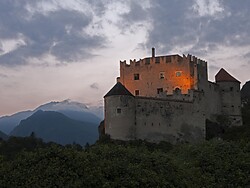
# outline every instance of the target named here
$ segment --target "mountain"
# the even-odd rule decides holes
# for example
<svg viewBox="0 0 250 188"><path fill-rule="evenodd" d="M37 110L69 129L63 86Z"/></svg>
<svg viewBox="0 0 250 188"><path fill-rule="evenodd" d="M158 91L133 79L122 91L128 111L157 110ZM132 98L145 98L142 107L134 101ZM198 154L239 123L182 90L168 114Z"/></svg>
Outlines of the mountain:
<svg viewBox="0 0 250 188"><path fill-rule="evenodd" d="M243 100L249 100L250 102L250 81L247 81L243 86L241 90L241 96Z"/></svg>
<svg viewBox="0 0 250 188"><path fill-rule="evenodd" d="M77 102L76 102L69 100L63 100L65 101L57 102L50 102L42 105L36 108L35 110L31 111L25 111L14 114L10 116L8 116L0 117L0 131L4 132L5 134L9 134L21 121L21 120L25 119L30 116L34 113L39 110L48 111L56 111L61 113L72 119L87 122L98 124L100 123L101 119L103 119L103 107L93 107L89 108L84 104Z"/></svg>
<svg viewBox="0 0 250 188"><path fill-rule="evenodd" d="M6 116L0 117L0 131L4 132L5 134L9 134L20 122L21 120L25 119L34 113L33 111L24 111L22 112L21 112L14 114L10 116Z"/></svg>
<svg viewBox="0 0 250 188"><path fill-rule="evenodd" d="M102 105L98 105L100 106L90 106L88 107L91 112L97 116L102 120L104 119L104 106Z"/></svg>
<svg viewBox="0 0 250 188"><path fill-rule="evenodd" d="M36 137L42 138L46 142L52 141L63 145L75 143L79 144L84 145L88 142L90 144L95 143L98 137L98 125L92 123L86 122L77 121L69 118L61 113L52 111L45 111L39 110L26 119L21 121L19 125L10 133L10 135L23 137L28 136L33 132L35 133Z"/></svg>
<svg viewBox="0 0 250 188"><path fill-rule="evenodd" d="M37 111L39 110L48 111L54 111L59 112L67 116L72 119L82 121L99 124L101 120L98 116L91 112L90 110L85 104L77 102L72 101L68 99L61 102L51 102L40 106L33 111Z"/></svg>
<svg viewBox="0 0 250 188"><path fill-rule="evenodd" d="M8 138L8 136L2 132L0 130L0 140L3 139L3 140L7 140Z"/></svg>
<svg viewBox="0 0 250 188"><path fill-rule="evenodd" d="M41 110L41 109L45 111L58 111L68 109L66 110L77 111L88 111L88 107L85 104L73 101L72 101L69 99L59 102L52 102L44 104L35 109L35 111L37 110Z"/></svg>

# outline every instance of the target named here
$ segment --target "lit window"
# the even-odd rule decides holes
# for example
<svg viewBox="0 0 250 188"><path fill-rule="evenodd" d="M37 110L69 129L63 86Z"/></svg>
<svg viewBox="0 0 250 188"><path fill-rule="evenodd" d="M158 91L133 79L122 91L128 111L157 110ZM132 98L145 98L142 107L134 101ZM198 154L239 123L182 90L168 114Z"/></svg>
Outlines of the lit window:
<svg viewBox="0 0 250 188"><path fill-rule="evenodd" d="M181 71L176 71L176 77L180 77L182 73Z"/></svg>
<svg viewBox="0 0 250 188"><path fill-rule="evenodd" d="M138 96L139 96L139 90L135 90L135 95Z"/></svg>
<svg viewBox="0 0 250 188"><path fill-rule="evenodd" d="M159 94L163 92L163 88L157 88L157 94Z"/></svg>
<svg viewBox="0 0 250 188"><path fill-rule="evenodd" d="M140 76L139 78L139 74L134 74L134 80L139 80Z"/></svg>
<svg viewBox="0 0 250 188"><path fill-rule="evenodd" d="M117 108L117 114L121 114L121 108Z"/></svg>
<svg viewBox="0 0 250 188"><path fill-rule="evenodd" d="M160 72L160 76L159 74L160 79L164 79L165 77L165 73L164 72Z"/></svg>

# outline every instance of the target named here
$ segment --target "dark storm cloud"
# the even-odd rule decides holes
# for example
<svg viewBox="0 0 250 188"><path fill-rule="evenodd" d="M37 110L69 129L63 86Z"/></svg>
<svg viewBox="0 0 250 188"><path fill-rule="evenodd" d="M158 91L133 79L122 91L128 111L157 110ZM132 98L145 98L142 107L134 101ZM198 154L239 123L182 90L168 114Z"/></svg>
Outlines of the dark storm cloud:
<svg viewBox="0 0 250 188"><path fill-rule="evenodd" d="M31 7L35 5L34 1L24 1L12 0L11 2L7 0L0 1L0 40L5 39L10 39L21 38L26 44L9 53L0 56L0 64L8 65L23 64L27 63L27 58L32 57L38 58L44 54L50 53L56 57L59 61L77 61L83 59L89 58L94 54L90 53L92 49L102 47L106 39L102 36L89 35L83 30L92 22L92 16L77 11L62 9L55 10L44 14L36 12L31 16L30 12L24 7L28 2Z"/></svg>
<svg viewBox="0 0 250 188"><path fill-rule="evenodd" d="M122 15L122 16L124 20L125 21L129 23L132 22L136 22L145 20L148 16L147 12L145 11L139 3L139 2L134 1L130 1L129 5L130 7L130 8L129 12Z"/></svg>
<svg viewBox="0 0 250 188"><path fill-rule="evenodd" d="M142 27L141 23L139 22L145 21L148 17L147 11L143 9L139 2L135 1L129 1L128 6L129 4L130 9L129 12L121 15L122 19L118 24L119 29L120 27L121 33L121 34L125 34L125 31L128 31L132 33L136 33L138 29L141 29L138 27ZM138 23L135 25L130 23Z"/></svg>
<svg viewBox="0 0 250 188"><path fill-rule="evenodd" d="M151 4L151 8L146 11L149 16L145 16L144 19L152 24L151 28L148 32L148 38L144 45L148 48L154 46L161 52L165 53L172 50L177 46L183 47L189 45L194 45L188 49L188 53L193 53L197 55L203 55L212 50L216 50L219 45L237 46L238 45L248 45L250 41L250 19L249 21L250 13L249 9L250 5L250 1L241 0L237 1L233 0L203 1L205 8L198 11L195 7L197 5L195 0L176 0L170 1L160 0L156 0ZM138 22L138 15L140 19L141 17L140 9L131 3L131 11L123 17L132 24L133 23ZM219 8L213 5L218 1ZM136 15L136 10L140 11Z"/></svg>

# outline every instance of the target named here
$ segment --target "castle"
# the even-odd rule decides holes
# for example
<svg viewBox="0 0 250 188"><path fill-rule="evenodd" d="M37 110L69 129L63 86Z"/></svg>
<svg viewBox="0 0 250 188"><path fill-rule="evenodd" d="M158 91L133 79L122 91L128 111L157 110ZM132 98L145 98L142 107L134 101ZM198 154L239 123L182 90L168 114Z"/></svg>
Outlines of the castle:
<svg viewBox="0 0 250 188"><path fill-rule="evenodd" d="M240 82L223 69L218 72L215 77L215 83L208 81L207 68L207 62L199 59L191 55L181 57L180 55L155 56L155 50L153 47L151 56L138 61L134 60L130 60L130 65L124 61L120 61L120 77L118 77L116 85L104 96L105 108L105 120L104 122L105 134L109 134L112 139L127 140L141 139L152 142L167 141L173 143L182 141L187 142L195 142L205 139L206 131L206 120L216 122L219 116L225 116L229 122L229 126L237 126L242 125L240 89Z"/></svg>

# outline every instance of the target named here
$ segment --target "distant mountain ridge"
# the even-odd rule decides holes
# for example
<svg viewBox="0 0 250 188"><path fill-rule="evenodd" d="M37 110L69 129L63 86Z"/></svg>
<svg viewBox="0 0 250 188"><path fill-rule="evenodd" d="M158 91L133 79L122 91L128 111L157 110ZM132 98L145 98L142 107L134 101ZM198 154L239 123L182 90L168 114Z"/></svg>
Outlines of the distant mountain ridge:
<svg viewBox="0 0 250 188"><path fill-rule="evenodd" d="M70 99L68 99L61 102L51 102L40 106L33 111L37 111L39 110L48 111L54 111L59 112L67 116L72 119L93 123L95 123L99 124L101 120L99 117L92 113L89 109L85 104L69 100Z"/></svg>
<svg viewBox="0 0 250 188"><path fill-rule="evenodd" d="M9 134L15 136L22 136L20 137L30 136L33 131L37 137L42 138L46 142L50 142L50 141L58 143L64 145L68 144L77 143L83 145L87 143L94 144L98 137L98 125L93 123L77 121L69 118L61 113L53 111L45 111L39 110L26 119L21 121L19 125Z"/></svg>
<svg viewBox="0 0 250 188"><path fill-rule="evenodd" d="M4 132L5 134L9 134L11 131L12 130L19 124L22 119L25 119L30 116L35 112L31 111L21 111L23 112L19 112L10 116L6 116L0 117L0 131Z"/></svg>
<svg viewBox="0 0 250 188"><path fill-rule="evenodd" d="M103 118L103 107L101 106L96 106L98 107L93 106L89 108L85 104L73 101L72 101L68 99L60 102L51 102L41 105L34 110L30 111L27 111L19 112L10 116L6 116L0 117L0 131L4 132L5 134L9 134L21 121L21 120L25 119L30 116L34 113L39 110L48 111L55 111L60 112L72 119L87 122L98 124Z"/></svg>
<svg viewBox="0 0 250 188"><path fill-rule="evenodd" d="M40 110L49 111L53 111L66 110L64 109L75 111L89 111L88 107L85 104L73 101L69 99L59 102L54 102L56 101L51 102L41 105L34 110L35 111Z"/></svg>

